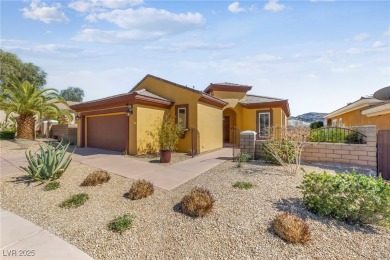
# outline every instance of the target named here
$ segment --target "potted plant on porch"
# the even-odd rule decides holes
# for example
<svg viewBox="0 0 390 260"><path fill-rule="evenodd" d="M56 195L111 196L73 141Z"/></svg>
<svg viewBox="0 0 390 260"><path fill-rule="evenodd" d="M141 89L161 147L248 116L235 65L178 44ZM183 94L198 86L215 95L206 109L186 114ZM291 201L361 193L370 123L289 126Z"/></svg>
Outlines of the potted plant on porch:
<svg viewBox="0 0 390 260"><path fill-rule="evenodd" d="M171 159L171 155L172 151L175 151L180 138L183 134L183 130L182 126L176 123L174 117L169 113L165 114L161 123L157 127L157 135L160 148L160 161L163 163L169 163Z"/></svg>

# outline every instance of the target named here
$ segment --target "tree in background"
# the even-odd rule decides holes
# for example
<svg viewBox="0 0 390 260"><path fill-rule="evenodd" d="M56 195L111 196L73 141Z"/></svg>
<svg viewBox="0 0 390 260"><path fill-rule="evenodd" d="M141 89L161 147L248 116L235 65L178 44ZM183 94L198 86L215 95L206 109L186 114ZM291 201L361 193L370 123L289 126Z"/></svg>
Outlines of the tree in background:
<svg viewBox="0 0 390 260"><path fill-rule="evenodd" d="M81 102L83 101L84 94L84 90L78 87L67 87L69 88L60 91L60 96L64 98L64 99L68 101Z"/></svg>
<svg viewBox="0 0 390 260"><path fill-rule="evenodd" d="M310 129L316 129L324 127L324 122L322 121L314 121L316 122L312 122L310 125Z"/></svg>
<svg viewBox="0 0 390 260"><path fill-rule="evenodd" d="M1 66L0 81L1 86L9 86L13 81L20 82L28 81L33 85L39 88L46 84L46 74L41 68L37 66L32 63L25 63L20 60L17 55L12 53L6 52L0 49L0 62Z"/></svg>
<svg viewBox="0 0 390 260"><path fill-rule="evenodd" d="M16 114L17 132L17 136L18 138L35 140L35 126L36 116L40 118L50 115L51 116L65 115L72 119L72 115L66 110L62 110L58 108L57 104L64 104L67 108L67 104L65 100L57 94L57 90L51 88L45 89L41 89L27 81L22 83L18 82L14 83L10 81L8 85L2 87L2 91L0 95L0 109L4 110L7 116L12 113Z"/></svg>

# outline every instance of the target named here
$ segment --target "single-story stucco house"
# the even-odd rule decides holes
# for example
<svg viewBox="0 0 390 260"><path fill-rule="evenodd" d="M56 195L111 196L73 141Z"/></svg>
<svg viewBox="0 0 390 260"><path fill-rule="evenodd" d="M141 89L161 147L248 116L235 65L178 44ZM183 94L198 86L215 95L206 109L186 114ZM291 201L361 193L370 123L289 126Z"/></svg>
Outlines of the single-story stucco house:
<svg viewBox="0 0 390 260"><path fill-rule="evenodd" d="M384 101L376 99L372 96L367 96L365 97L361 97L360 99L353 102L349 103L345 106L334 111L326 115L325 118L327 121L327 125L330 126L349 127L354 126L375 125L377 130L390 130L390 101Z"/></svg>
<svg viewBox="0 0 390 260"><path fill-rule="evenodd" d="M78 122L78 147L92 147L125 152L133 155L143 153L146 144L152 140L148 133L154 129L157 121L162 119L165 112L171 112L185 129L197 129L198 135L197 139L199 152L209 151L223 147L224 142L233 142L232 134L234 125L242 131L247 130L257 131L259 139L267 137L264 130L274 126L283 127L287 125L287 119L290 115L288 100L247 94L252 87L244 85L226 83L210 84L203 92L151 75L146 75L130 92L101 99L85 102L70 107L77 112ZM178 152L187 152L191 150L191 131L187 131L180 141L178 147Z"/></svg>

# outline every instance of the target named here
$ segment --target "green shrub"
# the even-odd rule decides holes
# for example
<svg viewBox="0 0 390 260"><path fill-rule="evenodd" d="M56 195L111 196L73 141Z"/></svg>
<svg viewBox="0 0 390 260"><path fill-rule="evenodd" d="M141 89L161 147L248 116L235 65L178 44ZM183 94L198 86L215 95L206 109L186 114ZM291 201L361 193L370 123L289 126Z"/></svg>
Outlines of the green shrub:
<svg viewBox="0 0 390 260"><path fill-rule="evenodd" d="M50 182L46 184L44 189L47 191L49 191L57 189L60 187L60 183L56 181L52 181L54 182Z"/></svg>
<svg viewBox="0 0 390 260"><path fill-rule="evenodd" d="M253 188L255 186L252 183L248 182L238 182L240 181L236 182L233 186L234 188L245 189L245 190Z"/></svg>
<svg viewBox="0 0 390 260"><path fill-rule="evenodd" d="M286 140L272 139L273 140L268 140L263 143L262 148L262 155L266 162L274 164L280 164L276 158L270 153L269 149L271 149L278 153L278 154L283 161L287 163L288 162L293 163L295 160L295 148L291 141Z"/></svg>
<svg viewBox="0 0 390 260"><path fill-rule="evenodd" d="M241 162L250 162L248 161L252 160L252 158L251 154L250 154L247 152L240 152L238 156L238 161Z"/></svg>
<svg viewBox="0 0 390 260"><path fill-rule="evenodd" d="M15 131L5 130L4 131L0 131L0 140L7 140L14 139L15 137Z"/></svg>
<svg viewBox="0 0 390 260"><path fill-rule="evenodd" d="M89 198L88 194L84 193L79 193L81 194L78 194L71 196L72 197L64 201L60 204L60 207L65 208L75 208L79 207L85 203Z"/></svg>
<svg viewBox="0 0 390 260"><path fill-rule="evenodd" d="M375 178L366 176L362 174L357 174L354 170L352 173L346 172L341 174L331 175L325 172L321 174L313 172L305 174L302 184L299 188L302 190L304 203L310 211L321 216L329 216L352 223L362 223L390 225L390 186L385 184L381 177Z"/></svg>
<svg viewBox="0 0 390 260"><path fill-rule="evenodd" d="M64 160L69 144L65 145L62 145L62 140L58 145L54 146L47 144L40 145L40 149L32 156L31 149L27 155L27 150L25 153L28 163L28 167L20 167L25 171L26 171L31 178L38 181L49 180L47 179L54 180L60 178L67 168L72 160L71 154Z"/></svg>
<svg viewBox="0 0 390 260"><path fill-rule="evenodd" d="M133 217L129 215L125 214L125 215L118 217L114 219L108 224L108 228L114 232L118 232L121 234L126 230L130 228L131 228L133 219Z"/></svg>
<svg viewBox="0 0 390 260"><path fill-rule="evenodd" d="M338 128L321 128L317 129L313 129L310 133L309 138L308 136L308 141L313 142L319 142L340 143L363 143L363 139L361 135L360 136L358 132L352 131L345 131L344 129Z"/></svg>

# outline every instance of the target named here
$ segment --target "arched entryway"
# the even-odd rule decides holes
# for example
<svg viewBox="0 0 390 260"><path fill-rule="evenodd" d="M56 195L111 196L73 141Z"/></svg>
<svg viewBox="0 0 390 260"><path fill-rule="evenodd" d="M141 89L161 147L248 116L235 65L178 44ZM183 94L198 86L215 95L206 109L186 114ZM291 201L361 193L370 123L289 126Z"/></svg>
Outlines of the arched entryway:
<svg viewBox="0 0 390 260"><path fill-rule="evenodd" d="M236 127L236 113L233 109L229 108L226 108L223 112L223 142L226 143L232 143L233 141L233 132L232 130L235 125Z"/></svg>

